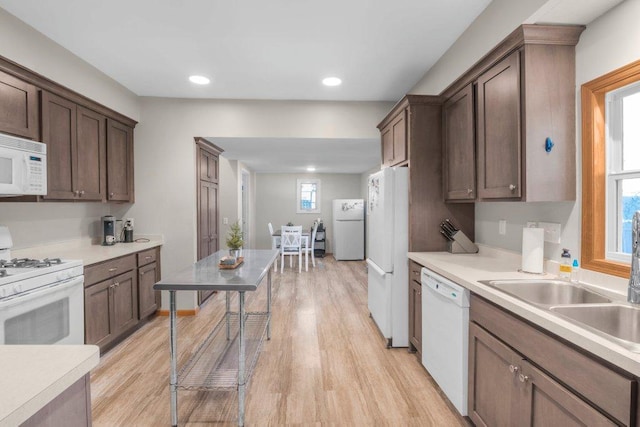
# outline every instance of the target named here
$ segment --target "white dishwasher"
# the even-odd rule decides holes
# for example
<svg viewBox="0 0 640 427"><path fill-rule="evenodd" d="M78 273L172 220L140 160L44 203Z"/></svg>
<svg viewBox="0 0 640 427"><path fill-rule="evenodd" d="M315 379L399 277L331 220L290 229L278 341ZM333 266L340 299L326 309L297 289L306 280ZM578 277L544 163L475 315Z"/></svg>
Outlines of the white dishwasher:
<svg viewBox="0 0 640 427"><path fill-rule="evenodd" d="M427 268L422 268L421 273L422 295L422 363L427 370L462 416L467 416L468 342L469 300L469 291Z"/></svg>

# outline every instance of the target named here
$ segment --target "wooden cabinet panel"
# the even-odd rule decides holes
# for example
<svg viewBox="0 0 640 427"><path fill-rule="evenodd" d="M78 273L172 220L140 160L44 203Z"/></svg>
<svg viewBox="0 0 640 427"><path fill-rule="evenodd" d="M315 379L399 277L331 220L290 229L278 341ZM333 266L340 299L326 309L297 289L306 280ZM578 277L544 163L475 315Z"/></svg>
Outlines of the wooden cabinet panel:
<svg viewBox="0 0 640 427"><path fill-rule="evenodd" d="M394 151L393 142L393 130L391 126L384 127L381 132L382 146L382 166L390 166L393 162L394 158L393 155Z"/></svg>
<svg viewBox="0 0 640 427"><path fill-rule="evenodd" d="M200 243L200 250L198 258L201 259L214 253L218 250L218 233L217 229L218 215L217 203L218 199L218 185L201 180L200 186L199 219L200 233L199 231Z"/></svg>
<svg viewBox="0 0 640 427"><path fill-rule="evenodd" d="M134 203L134 190L133 128L111 119L107 119L107 146L106 151L107 173L107 200Z"/></svg>
<svg viewBox="0 0 640 427"><path fill-rule="evenodd" d="M518 417L517 410L518 397L517 384L518 380L517 375L521 365L521 357L481 328L471 322L469 329L469 377L468 408L469 416L476 426L501 426L520 425L517 421Z"/></svg>
<svg viewBox="0 0 640 427"><path fill-rule="evenodd" d="M516 51L481 75L477 81L478 183L478 196L482 199L509 198L521 198L521 151L520 110L521 103L520 92L520 53Z"/></svg>
<svg viewBox="0 0 640 427"><path fill-rule="evenodd" d="M474 201L476 196L475 191L476 186L475 141L475 131L473 85L469 84L445 103L443 109L444 164L443 171L445 201Z"/></svg>
<svg viewBox="0 0 640 427"><path fill-rule="evenodd" d="M77 179L75 175L77 167L76 104L63 98L46 92L42 92L42 140L47 146L47 178L48 192L44 199L71 200L75 198L75 183Z"/></svg>
<svg viewBox="0 0 640 427"><path fill-rule="evenodd" d="M80 106L77 106L77 167L75 177L76 182L75 187L79 199L99 201L105 199L106 183L106 118L100 114Z"/></svg>
<svg viewBox="0 0 640 427"><path fill-rule="evenodd" d="M148 250L137 253L137 266L140 267L157 261L158 255L158 248L154 248Z"/></svg>
<svg viewBox="0 0 640 427"><path fill-rule="evenodd" d="M112 287L111 281L105 281L86 288L85 289L85 343L97 345L101 347L110 341L113 337L113 326L111 321L112 303L111 293Z"/></svg>
<svg viewBox="0 0 640 427"><path fill-rule="evenodd" d="M407 161L407 133L405 116L408 112L404 109L391 124L393 131L393 159L392 166L402 163Z"/></svg>
<svg viewBox="0 0 640 427"><path fill-rule="evenodd" d="M40 140L40 131L38 117L39 108L38 99L38 91L37 87L16 78L4 72L0 72L0 132L7 133L35 140Z"/></svg>
<svg viewBox="0 0 640 427"><path fill-rule="evenodd" d="M409 305L408 309L409 317L409 331L410 351L416 351L420 360L421 360L422 345L422 323L421 272L422 266L414 261L409 260Z"/></svg>
<svg viewBox="0 0 640 427"><path fill-rule="evenodd" d="M157 264L154 262L138 269L138 294L139 314L139 318L143 319L156 312L158 307L156 301L156 291L154 291L153 286L157 281Z"/></svg>
<svg viewBox="0 0 640 427"><path fill-rule="evenodd" d="M132 270L136 267L136 254L132 254L109 260L98 264L87 266L84 269L85 282L86 286L90 286L93 284Z"/></svg>
<svg viewBox="0 0 640 427"><path fill-rule="evenodd" d="M519 425L536 427L557 426L615 426L616 424L531 364L523 360L521 375L517 377L524 389L524 396L522 410L518 417Z"/></svg>
<svg viewBox="0 0 640 427"><path fill-rule="evenodd" d="M214 183L218 183L218 155L205 150L202 151L199 157L200 169L200 179L206 181Z"/></svg>
<svg viewBox="0 0 640 427"><path fill-rule="evenodd" d="M86 374L43 407L26 421L19 426L22 427L44 427L67 426L91 426L91 419L90 374Z"/></svg>
<svg viewBox="0 0 640 427"><path fill-rule="evenodd" d="M405 118L406 110L402 110L386 125L381 130L382 164L385 168L403 163L407 161L407 123Z"/></svg>
<svg viewBox="0 0 640 427"><path fill-rule="evenodd" d="M574 396L581 396L624 425L631 425L633 420L633 400L637 384L633 378L624 376L579 350L573 348L554 337L541 331L477 296L473 293L471 297L470 316L471 324L470 331L480 329L485 330L516 351L559 383ZM470 351L469 403L472 404L471 395L474 386L471 375L473 355ZM526 409L520 408L519 414ZM531 375L521 370L525 375ZM474 343L470 340L470 347Z"/></svg>
<svg viewBox="0 0 640 427"><path fill-rule="evenodd" d="M117 335L126 331L138 323L138 304L137 295L138 293L137 278L134 272L128 272L113 279L113 286L112 290L113 302L113 318L112 316L114 334Z"/></svg>

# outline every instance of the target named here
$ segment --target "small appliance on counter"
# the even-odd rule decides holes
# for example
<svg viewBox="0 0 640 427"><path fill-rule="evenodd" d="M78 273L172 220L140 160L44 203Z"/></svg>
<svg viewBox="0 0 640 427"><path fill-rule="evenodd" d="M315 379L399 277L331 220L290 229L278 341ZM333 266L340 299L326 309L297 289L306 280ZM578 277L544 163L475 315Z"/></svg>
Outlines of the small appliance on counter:
<svg viewBox="0 0 640 427"><path fill-rule="evenodd" d="M124 226L123 231L124 237L123 241L126 243L133 243L133 226L134 222L133 218L126 218L124 221Z"/></svg>
<svg viewBox="0 0 640 427"><path fill-rule="evenodd" d="M445 219L440 225L440 233L448 240L447 247L448 252L453 253L478 253L479 249L464 233L453 225L449 219Z"/></svg>
<svg viewBox="0 0 640 427"><path fill-rule="evenodd" d="M107 215L102 217L102 221L103 239L102 245L107 246L114 245L116 242L116 221L115 217L111 215Z"/></svg>

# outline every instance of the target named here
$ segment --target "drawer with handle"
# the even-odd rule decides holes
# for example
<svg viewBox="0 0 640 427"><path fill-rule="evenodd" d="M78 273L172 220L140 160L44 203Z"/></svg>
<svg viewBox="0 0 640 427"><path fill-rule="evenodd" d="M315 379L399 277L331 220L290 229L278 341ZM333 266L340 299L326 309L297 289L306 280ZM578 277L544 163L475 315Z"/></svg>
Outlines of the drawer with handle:
<svg viewBox="0 0 640 427"><path fill-rule="evenodd" d="M157 250L158 249L155 248L137 253L137 266L140 267L156 261L157 254Z"/></svg>
<svg viewBox="0 0 640 427"><path fill-rule="evenodd" d="M118 275L132 270L136 268L136 255L134 254L129 255L85 267L84 271L85 279L85 287L89 286Z"/></svg>

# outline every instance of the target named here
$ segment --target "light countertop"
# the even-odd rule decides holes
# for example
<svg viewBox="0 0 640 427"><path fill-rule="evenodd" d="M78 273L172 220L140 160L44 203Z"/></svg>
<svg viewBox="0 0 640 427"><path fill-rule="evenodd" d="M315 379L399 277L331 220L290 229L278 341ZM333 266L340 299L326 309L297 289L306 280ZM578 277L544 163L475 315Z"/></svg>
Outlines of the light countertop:
<svg viewBox="0 0 640 427"><path fill-rule="evenodd" d="M21 424L86 374L99 363L99 347L92 345L1 345L0 350L0 377L2 378L0 390L0 426L16 426Z"/></svg>
<svg viewBox="0 0 640 427"><path fill-rule="evenodd" d="M82 239L51 244L42 245L30 248L15 249L11 251L11 256L19 258L27 257L30 258L45 258L82 259L84 267L111 259L160 246L165 242L162 235L145 235L143 236L135 236L134 240L140 240L129 243L117 243L111 246L103 246L99 244L94 244L88 239Z"/></svg>
<svg viewBox="0 0 640 427"><path fill-rule="evenodd" d="M635 375L640 377L640 354L632 352L584 328L556 316L549 311L524 302L507 294L480 283L479 280L558 278L552 274L541 275L517 272L521 265L521 260L519 255L481 246L479 254L453 254L446 252L409 252L408 257L418 263L455 282L488 300L570 342ZM619 301L626 301L626 295L621 293L619 289L607 289L603 287L602 290Z"/></svg>

